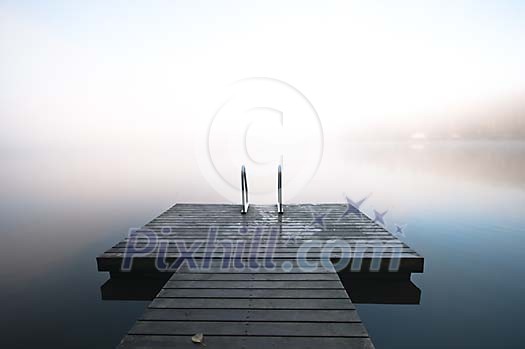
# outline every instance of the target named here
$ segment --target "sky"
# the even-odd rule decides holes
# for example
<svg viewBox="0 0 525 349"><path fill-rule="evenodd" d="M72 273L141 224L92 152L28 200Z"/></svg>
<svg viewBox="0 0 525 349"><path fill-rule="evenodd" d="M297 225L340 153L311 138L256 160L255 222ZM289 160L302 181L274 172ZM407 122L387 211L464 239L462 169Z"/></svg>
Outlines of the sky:
<svg viewBox="0 0 525 349"><path fill-rule="evenodd" d="M369 131L378 126L395 127L453 120L465 114L522 98L525 90L525 3L521 1L135 1L2 1L0 7L0 146L5 149L26 148L151 148L171 146L185 147L212 124L218 110L232 96L227 93L241 80L260 77L297 90L308 102L320 121L325 139L357 131ZM292 121L292 134L316 134L317 123ZM250 127L251 139L268 139L268 124ZM274 107L260 102L252 107ZM260 86L251 91L266 91Z"/></svg>

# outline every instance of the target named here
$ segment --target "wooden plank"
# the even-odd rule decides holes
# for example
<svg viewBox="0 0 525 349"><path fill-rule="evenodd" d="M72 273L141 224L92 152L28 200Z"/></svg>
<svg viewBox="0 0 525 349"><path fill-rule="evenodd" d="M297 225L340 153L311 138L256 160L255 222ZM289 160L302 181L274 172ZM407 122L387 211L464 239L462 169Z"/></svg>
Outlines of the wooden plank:
<svg viewBox="0 0 525 349"><path fill-rule="evenodd" d="M160 291L157 297L160 298L262 298L260 297L269 298L333 298L347 298L346 290L336 289L329 290L325 289L271 289L267 288L263 289L250 289L212 288L214 289L199 288L197 289L191 288L189 289L164 289Z"/></svg>
<svg viewBox="0 0 525 349"><path fill-rule="evenodd" d="M188 281L174 280L168 281L164 287L168 289L173 288L207 289L222 288L220 289L229 288L236 289L240 288L249 289L271 289L269 288L284 289L288 288L295 289L341 289L339 280L335 281L314 281L310 280L306 281L289 281L291 280L281 281L274 280L270 281L257 281L253 280L245 281L230 281L208 280Z"/></svg>
<svg viewBox="0 0 525 349"><path fill-rule="evenodd" d="M129 333L137 335L184 335L191 336L197 333L204 333L211 336L215 335L246 336L265 336L308 337L368 337L367 331L361 323L312 323L304 322L300 323L292 322L236 322L232 321L228 322L198 321L152 321L138 320Z"/></svg>
<svg viewBox="0 0 525 349"><path fill-rule="evenodd" d="M394 251L399 253L418 254L410 248L403 247L397 248L397 246L392 247L386 246L379 246L371 246L366 248L364 247L360 248L357 252L362 253L371 253L385 251L390 253ZM286 248L270 249L276 254L287 255L291 253L294 257L297 253L297 247ZM244 255L247 255L251 253L255 253L262 254L267 253L267 247L252 248L248 245L244 251ZM333 253L352 253L356 252L354 248L343 248L333 251ZM127 248L111 248L104 253L124 253ZM176 247L170 247L164 250L169 255L178 253L180 249ZM194 250L196 255L206 255L208 252L205 247ZM323 249L317 248L311 248L307 250L309 254L321 253ZM223 247L213 249L215 248L210 247L209 250L215 250L215 254L223 254L224 252Z"/></svg>
<svg viewBox="0 0 525 349"><path fill-rule="evenodd" d="M315 309L326 310L333 309L337 310L344 309L355 309L355 306L346 299L317 299L313 303L311 299L268 299L264 298L254 299L241 298L237 299L218 299L196 298L155 298L149 306L151 308L157 308L162 309L169 308L208 309L227 309L231 308L246 309Z"/></svg>
<svg viewBox="0 0 525 349"><path fill-rule="evenodd" d="M226 274L202 273L180 273L177 277L177 281L192 280L207 280L214 281L212 280L235 281L251 280L270 281L274 280L277 281L281 280L300 281L310 281L308 280L316 281L327 280L338 281L339 277L334 273L285 273L279 274L265 273L259 272L261 273L239 274L230 273Z"/></svg>
<svg viewBox="0 0 525 349"><path fill-rule="evenodd" d="M220 250L215 252L207 254L206 253L176 252L166 252L161 255L163 259L173 261L179 257L183 257L188 258L193 257L194 259L213 258L220 260L225 255L231 259L238 259L241 257L246 260L253 255L259 258L269 258L268 252L264 251L259 252L255 251L245 251L243 254L239 253L223 253L225 252ZM401 252L397 253L387 250L383 252L380 250L375 252L364 252L358 253L356 258L396 258L422 258L416 252ZM298 252L282 252L271 255L274 259L283 258L287 260L293 259L298 256ZM133 252L128 253L128 256L135 256L138 258L147 258L156 259L156 251L154 251L149 253ZM125 256L124 252L105 252L102 256L109 258L121 258ZM313 252L307 252L309 253L299 255L301 256L305 255L311 260L321 260L321 254ZM328 255L332 258L338 258L351 255L339 252L340 251L334 251Z"/></svg>
<svg viewBox="0 0 525 349"><path fill-rule="evenodd" d="M404 256L400 259L397 255L395 258L366 258L350 259L347 269L353 272L367 272L374 271L389 272L392 264L398 264L398 268L393 272L401 273L423 272L424 266L424 259L419 256ZM97 258L97 266L99 271L120 272L123 258L110 255L102 255ZM135 258L133 262L133 271L141 273L154 272L158 272L155 263L155 258L146 256L144 257ZM268 273L282 273L283 271L277 262L281 261L277 258L273 261L276 265L275 269L259 268ZM248 273L255 270L246 263L243 269L234 271L234 273ZM218 273L224 272L219 268L209 269L211 270L202 269L201 272ZM314 273L325 272L320 264L317 269L306 271ZM303 271L299 268L295 267L288 271L293 273ZM376 271L370 267L374 264L379 264ZM176 260L173 257L165 262L172 263ZM165 272L173 272L174 270L170 269ZM229 264L233 265L233 261Z"/></svg>
<svg viewBox="0 0 525 349"><path fill-rule="evenodd" d="M278 348L295 349L338 349L342 348L355 349L373 349L374 347L369 338L311 337L285 337L251 336L212 336L206 335L204 341L207 347L215 349L230 349L235 348L258 349ZM124 338L119 347L123 349L141 349L162 348L194 349L199 346L191 342L191 338L187 336L175 336L171 335L167 336L151 335L129 335Z"/></svg>
<svg viewBox="0 0 525 349"><path fill-rule="evenodd" d="M189 273L203 272L201 273L210 272L224 272L225 267L223 262L219 259L214 259L207 261L210 263L206 266L210 269L204 268L198 270L190 269L187 263L181 265L177 271L178 273L191 272ZM297 270L297 272L304 272L304 270L299 267L297 261L288 259L284 260L280 259L273 261L273 266L276 272L283 272L283 265L291 265L292 270ZM246 258L243 262L244 268L251 272L257 271L258 273L263 272L273 272L273 270L265 264L258 264L259 268L255 270ZM334 272L335 270L332 264L326 265L319 264L316 273ZM239 266L233 265L234 260L225 272L234 273L238 272ZM290 270L286 272L292 272Z"/></svg>
<svg viewBox="0 0 525 349"><path fill-rule="evenodd" d="M372 248L377 247L394 247L409 248L408 246L392 238L387 239L376 239L372 240L366 239L358 241L352 241L349 243L351 247L356 247L356 244L360 248L368 247ZM265 248L268 246L275 246L276 250L290 250L294 251L298 249L295 243L289 242L290 243L282 242L276 243L272 242L269 245L267 242L261 243L259 244L259 248ZM129 241L125 240L116 244L112 248L124 248L129 245L138 248L148 246L148 243L143 240L141 241ZM221 245L220 243L210 244L211 247L216 246L220 247ZM174 238L173 241L168 240L171 244L177 238ZM320 248L314 247L312 249L318 249Z"/></svg>
<svg viewBox="0 0 525 349"><path fill-rule="evenodd" d="M223 309L160 309L148 308L140 318L142 320L149 320L208 321L268 321L277 322L281 321L288 322L361 322L356 311L351 309L339 310L311 310L297 309L293 311L277 309L227 309L227 312Z"/></svg>
<svg viewBox="0 0 525 349"><path fill-rule="evenodd" d="M363 231L359 231L354 234L350 231L348 234L340 232L331 232L315 234L317 232L300 230L290 230L275 235L265 234L261 236L261 241L271 243L288 240L288 238L293 237L303 240L316 240L325 241L341 239L345 241L355 242L360 241L366 241L370 240L374 242L378 240L393 240L397 242L398 240L390 234L383 232L379 233ZM161 231L154 231L154 232L159 240L166 239L186 240L189 238L204 240L208 237L208 232L201 232L201 234L188 232L190 234L162 234ZM149 238L142 235L136 235L130 239L134 242L149 242ZM251 240L252 235L251 233L241 237L235 236L227 236L233 238L239 238L242 240ZM221 231L219 237L225 233ZM129 240L127 236L124 240L125 241Z"/></svg>

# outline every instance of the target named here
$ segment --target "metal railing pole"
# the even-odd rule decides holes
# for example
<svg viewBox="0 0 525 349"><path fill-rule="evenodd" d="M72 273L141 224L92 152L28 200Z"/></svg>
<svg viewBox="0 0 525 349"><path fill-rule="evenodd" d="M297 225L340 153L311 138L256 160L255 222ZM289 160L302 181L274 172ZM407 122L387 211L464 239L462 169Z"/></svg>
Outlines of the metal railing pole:
<svg viewBox="0 0 525 349"><path fill-rule="evenodd" d="M247 183L246 170L244 165L242 165L241 170L241 186L242 204L241 213L245 215L248 211L249 206L248 195L248 187Z"/></svg>
<svg viewBox="0 0 525 349"><path fill-rule="evenodd" d="M278 192L278 203L277 205L279 215L284 213L282 201L282 169L280 164L278 167L278 178L277 182Z"/></svg>

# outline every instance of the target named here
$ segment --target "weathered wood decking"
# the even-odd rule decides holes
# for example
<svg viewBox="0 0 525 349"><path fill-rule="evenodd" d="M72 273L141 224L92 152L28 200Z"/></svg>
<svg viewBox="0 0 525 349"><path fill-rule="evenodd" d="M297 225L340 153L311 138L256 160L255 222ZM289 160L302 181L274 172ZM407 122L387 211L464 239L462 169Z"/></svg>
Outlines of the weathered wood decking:
<svg viewBox="0 0 525 349"><path fill-rule="evenodd" d="M211 228L217 230L216 240L230 240L245 246L242 258L262 260L268 255L268 250L276 246L272 254L274 259L294 259L302 243L320 241L323 245L343 241L349 244L346 249L335 248L331 254L333 260L351 252L350 262L345 270L353 272L389 272L394 268L396 273L409 274L413 272L423 272L424 259L413 250L364 214L357 211L345 214L348 206L339 204L303 205L286 205L284 215L277 214L275 206L265 205L251 205L247 215L240 214L241 205L211 205L177 204L147 224L143 228L151 230L158 238L168 242L168 246L165 261L170 264L183 254L174 242L181 241L189 245L198 240L205 241ZM128 237L101 255L97 257L98 271L120 272ZM131 271L147 273L158 272L155 263L158 249L147 253L139 252L132 252L134 257ZM192 255L197 259L206 257L221 258L225 255L224 244L216 243L217 248L211 255L206 253L204 244ZM139 237L133 241L135 247L139 249L146 246L149 241L145 238ZM308 249L308 258L318 258L321 247L315 246ZM260 243L253 247L254 234L260 234ZM240 257L234 254L231 259Z"/></svg>
<svg viewBox="0 0 525 349"><path fill-rule="evenodd" d="M183 267L174 274L120 344L119 348L196 348L190 338L197 333L204 333L204 343L210 348L284 348L291 349L326 348L374 348L371 341L335 270L320 270L316 272L305 272L295 266L289 272L273 271L227 270L214 266L210 270L194 272Z"/></svg>
<svg viewBox="0 0 525 349"><path fill-rule="evenodd" d="M97 258L98 270L110 272L114 276L126 274L158 274L159 260L166 268L161 271L175 272L120 344L120 348L194 348L199 345L191 342L191 336L197 333L204 333L206 345L211 348L341 348L374 348L372 343L337 274L396 276L410 277L410 273L423 271L423 258L365 215L344 205L336 204L310 205L286 205L284 215L277 214L275 206L251 205L247 214L240 214L241 205L209 205L177 204L143 227L148 230L149 238L140 235L123 240ZM129 272L123 273L121 267L128 242L132 247L133 264ZM306 247L307 269L297 257L301 247ZM328 247L329 258L322 258L321 252ZM340 258L347 261L341 269ZM270 268L267 264L268 260L275 263ZM187 248L195 244L190 253ZM153 239L156 247L151 248Z"/></svg>

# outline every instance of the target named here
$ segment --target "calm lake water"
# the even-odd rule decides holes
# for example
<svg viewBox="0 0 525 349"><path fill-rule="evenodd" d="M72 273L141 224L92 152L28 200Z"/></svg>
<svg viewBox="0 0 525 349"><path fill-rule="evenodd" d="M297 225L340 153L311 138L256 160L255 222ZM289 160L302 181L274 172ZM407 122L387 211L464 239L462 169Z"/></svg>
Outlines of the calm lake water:
<svg viewBox="0 0 525 349"><path fill-rule="evenodd" d="M372 193L364 205L364 212L390 210L386 216L387 226L392 232L395 224L406 224L404 241L426 258L424 274L412 276L412 281L422 291L419 304L406 305L384 304L358 304L359 313L378 348L520 348L525 341L522 314L525 309L525 262L525 142L454 142L357 144L348 142L325 147L325 155L316 176L292 202L342 202L345 194L356 200ZM225 202L209 185L190 154L173 154L169 151L110 152L106 151L57 151L0 150L1 159L0 216L0 283L2 347L114 347L143 311L148 301L102 300L101 288L109 276L96 271L95 256L123 238L130 227L140 226L176 202Z"/></svg>

